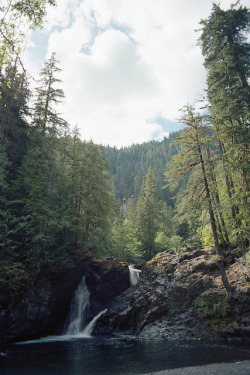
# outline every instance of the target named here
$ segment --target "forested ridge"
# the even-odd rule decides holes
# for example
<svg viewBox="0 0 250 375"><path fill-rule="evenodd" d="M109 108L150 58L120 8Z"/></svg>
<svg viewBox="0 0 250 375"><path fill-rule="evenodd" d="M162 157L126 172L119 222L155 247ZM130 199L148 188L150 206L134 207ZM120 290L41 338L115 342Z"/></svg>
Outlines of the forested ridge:
<svg viewBox="0 0 250 375"><path fill-rule="evenodd" d="M112 180L114 185L117 198L121 200L130 198L131 196L138 197L141 189L142 182L147 173L150 168L154 171L157 185L159 188L159 193L162 199L170 205L174 203L171 199L172 194L170 193L168 188L164 189L165 183L164 175L166 164L177 151L178 147L171 142L176 138L178 133L175 132L170 134L168 138L165 137L162 141L152 141L141 144L137 144L119 149L109 146L104 148L105 155L109 163Z"/></svg>
<svg viewBox="0 0 250 375"><path fill-rule="evenodd" d="M57 104L65 100L60 77L60 64L54 53L45 62L35 89L31 90L28 75L20 57L24 36L14 22L21 17L31 29L41 24L48 3L53 5L53 1L44 1L39 5L34 1L7 1L1 6L0 41L0 258L0 288L7 293L19 290L27 280L34 279L42 272L56 272L71 261L73 256L88 253L100 257L113 256L122 261L137 262L147 260L160 251L172 249L179 253L202 247L215 247L224 287L230 292L230 287L224 269L224 256L230 254L231 249L237 248L238 255L244 257L244 262L249 262L249 142L250 138L249 121L250 92L249 87L249 44L246 38L250 23L250 14L248 9L237 4L226 11L214 4L210 17L201 21L201 35L198 41L201 48L207 73L206 97L198 105L199 111L188 105L183 107L180 121L185 126L181 132L172 134L162 141L155 141L120 149L105 147L81 140L77 128L71 131L70 126L57 111Z"/></svg>

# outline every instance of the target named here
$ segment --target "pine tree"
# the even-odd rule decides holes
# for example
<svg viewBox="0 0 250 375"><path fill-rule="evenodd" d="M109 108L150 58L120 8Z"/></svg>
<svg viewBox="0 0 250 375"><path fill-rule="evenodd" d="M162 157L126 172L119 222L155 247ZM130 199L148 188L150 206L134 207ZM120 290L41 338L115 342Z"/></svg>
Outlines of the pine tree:
<svg viewBox="0 0 250 375"><path fill-rule="evenodd" d="M142 248L145 255L146 259L150 259L153 255L155 250L155 240L159 227L160 199L157 190L157 186L155 181L155 177L151 168L149 170L143 182L140 194L138 200L136 210L136 230L138 239L142 244Z"/></svg>
<svg viewBox="0 0 250 375"><path fill-rule="evenodd" d="M250 27L250 12L246 7L238 6L238 2L225 12L218 5L214 5L211 15L205 20L201 20L202 32L199 40L205 60L204 64L208 73L208 99L211 106L212 120L221 155L234 230L238 245L244 249L243 238L247 236L246 232L249 225L249 212L245 209L250 188L249 181L249 155L250 133L249 125L250 103L250 89L248 81L250 74L250 46L247 40L247 33Z"/></svg>
<svg viewBox="0 0 250 375"><path fill-rule="evenodd" d="M33 124L41 134L43 136L47 135L56 136L61 135L63 131L67 129L67 124L65 120L60 117L55 108L64 98L64 94L62 89L58 88L58 84L62 81L56 76L61 70L58 66L58 61L56 60L55 53L53 53L50 59L46 61L40 75L39 85L37 89L37 96L35 104L34 117Z"/></svg>
<svg viewBox="0 0 250 375"><path fill-rule="evenodd" d="M207 132L207 125L202 116L198 114L196 116L192 107L186 106L183 111L183 116L181 121L186 124L186 128L181 133L177 140L183 146L182 150L178 155L173 157L171 162L168 166L166 177L168 181L174 179L174 186L179 183L182 179L195 169L199 168L200 172L192 184L190 177L187 189L192 192L192 201L194 198L198 202L204 197L207 204L216 252L222 280L224 286L228 293L231 293L231 288L228 281L224 266L222 253L219 242L218 230L217 228L210 186L209 185L209 173L204 154L208 140L206 136Z"/></svg>
<svg viewBox="0 0 250 375"><path fill-rule="evenodd" d="M112 192L110 180L108 173L107 164L103 154L103 149L92 142L84 143L81 142L76 131L74 137L69 140L68 145L68 163L67 172L71 182L70 183L68 194L71 200L72 209L71 214L71 225L75 238L75 242L79 248L84 248L89 251L96 252L107 249L108 245L108 240L111 228L110 216L112 212L114 199Z"/></svg>
<svg viewBox="0 0 250 375"><path fill-rule="evenodd" d="M22 160L27 148L28 136L28 124L25 118L29 113L27 103L30 95L26 78L24 74L20 74L18 70L18 66L17 62L13 66L6 67L5 75L0 75L0 88L1 92L0 101L0 130L1 138L0 142L4 145L10 163L7 176L8 180L15 179L18 167L20 167Z"/></svg>
<svg viewBox="0 0 250 375"><path fill-rule="evenodd" d="M45 66L41 73L40 87L37 89L38 95L35 105L35 109L31 126L29 130L29 139L27 151L20 167L18 176L13 189L13 198L11 204L13 208L18 205L19 209L23 216L22 222L26 222L26 236L30 246L25 246L27 250L26 257L30 264L36 265L36 272L39 273L43 265L47 264L52 266L57 263L60 256L56 250L63 246L61 242L65 237L62 233L64 232L64 221L61 216L60 203L62 204L62 188L59 168L62 144L58 136L61 132L61 127L66 128L66 123L58 114L53 106L59 102L63 97L62 90L54 87L61 81L54 76L59 70L56 64L54 53L51 58L45 64ZM61 255L65 256L62 250Z"/></svg>

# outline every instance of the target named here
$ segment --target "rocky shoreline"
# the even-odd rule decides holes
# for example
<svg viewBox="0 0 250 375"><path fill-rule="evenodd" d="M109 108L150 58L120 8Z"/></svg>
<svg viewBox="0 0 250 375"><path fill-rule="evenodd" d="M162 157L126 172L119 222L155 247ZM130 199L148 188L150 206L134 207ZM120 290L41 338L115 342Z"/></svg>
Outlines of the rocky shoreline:
<svg viewBox="0 0 250 375"><path fill-rule="evenodd" d="M250 360L247 361L228 363L211 364L202 366L189 367L173 369L169 370L165 370L158 372L143 374L139 375L250 375Z"/></svg>

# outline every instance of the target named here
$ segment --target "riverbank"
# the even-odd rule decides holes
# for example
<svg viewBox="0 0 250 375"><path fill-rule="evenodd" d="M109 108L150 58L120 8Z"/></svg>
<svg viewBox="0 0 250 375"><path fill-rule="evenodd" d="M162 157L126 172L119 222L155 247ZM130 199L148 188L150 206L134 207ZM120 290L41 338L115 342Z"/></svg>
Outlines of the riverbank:
<svg viewBox="0 0 250 375"><path fill-rule="evenodd" d="M212 364L201 366L189 367L167 370L165 370L158 372L143 374L146 375L219 375L250 375L250 359L245 361L229 363L224 363Z"/></svg>

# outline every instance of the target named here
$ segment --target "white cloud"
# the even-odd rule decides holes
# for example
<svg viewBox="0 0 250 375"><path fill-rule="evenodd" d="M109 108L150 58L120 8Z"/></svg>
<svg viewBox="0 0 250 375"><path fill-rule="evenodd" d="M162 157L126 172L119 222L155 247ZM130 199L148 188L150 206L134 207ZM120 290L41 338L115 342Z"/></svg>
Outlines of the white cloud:
<svg viewBox="0 0 250 375"><path fill-rule="evenodd" d="M213 1L207 0L89 0L58 0L58 8L49 10L46 30L50 33L47 50L47 58L54 51L59 59L66 98L66 102L62 108L65 117L72 126L78 125L83 138L88 139L92 138L95 142L119 146L123 146L152 139L161 139L169 131L156 122L157 117L173 121L178 117L178 110L188 102L192 104L203 95L205 84L205 71L202 64L203 60L197 41L198 35L194 30L198 28L200 19L208 17L211 11ZM228 0L221 0L221 6L229 7Z"/></svg>

